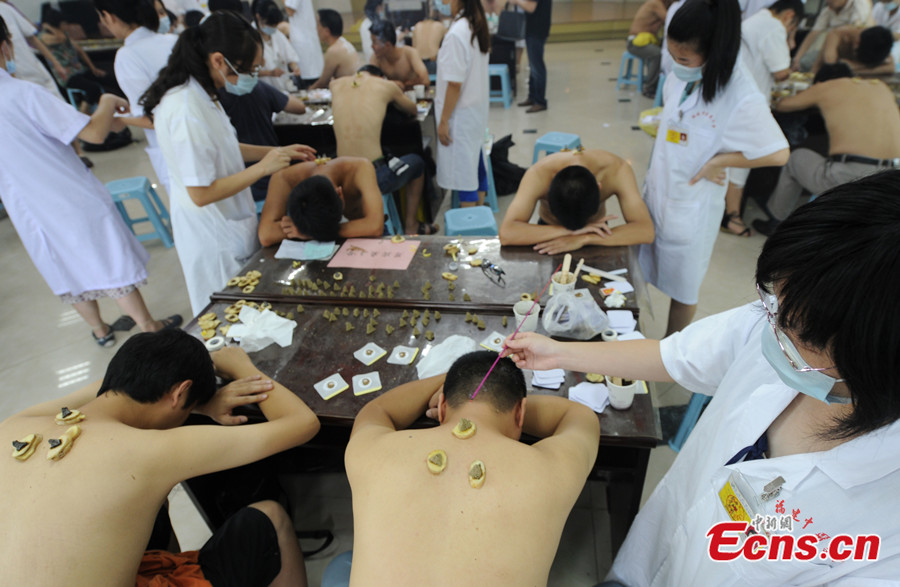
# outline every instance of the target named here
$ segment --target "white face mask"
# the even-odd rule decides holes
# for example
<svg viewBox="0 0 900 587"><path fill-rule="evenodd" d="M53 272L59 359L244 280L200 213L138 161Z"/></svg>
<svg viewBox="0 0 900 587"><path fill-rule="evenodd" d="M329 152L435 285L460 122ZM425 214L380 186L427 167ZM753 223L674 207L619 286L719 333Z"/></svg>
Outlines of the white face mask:
<svg viewBox="0 0 900 587"><path fill-rule="evenodd" d="M159 26L157 30L158 34L166 34L170 31L171 27L171 21L167 14L166 16L159 18Z"/></svg>
<svg viewBox="0 0 900 587"><path fill-rule="evenodd" d="M689 67L675 62L673 65L673 72L678 79L685 82L694 82L702 80L703 70L703 66L693 67Z"/></svg>

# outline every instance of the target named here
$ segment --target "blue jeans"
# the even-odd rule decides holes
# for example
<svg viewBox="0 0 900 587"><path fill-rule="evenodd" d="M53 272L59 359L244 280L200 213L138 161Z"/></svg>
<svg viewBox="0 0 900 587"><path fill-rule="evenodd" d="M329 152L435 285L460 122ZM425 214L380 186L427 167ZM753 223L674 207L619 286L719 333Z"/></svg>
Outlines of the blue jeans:
<svg viewBox="0 0 900 587"><path fill-rule="evenodd" d="M535 104L542 106L547 106L546 95L547 72L544 60L544 50L546 38L529 37L527 35L525 40L530 72L529 79L529 90L528 99Z"/></svg>
<svg viewBox="0 0 900 587"><path fill-rule="evenodd" d="M423 175L425 166L423 159L418 154L409 154L397 158L409 166L402 174L398 175L389 167L387 158L379 160L375 165L377 182L382 194L390 194L400 189L406 185L411 181Z"/></svg>
<svg viewBox="0 0 900 587"><path fill-rule="evenodd" d="M460 202L477 202L479 198L479 192L486 192L488 189L488 184L485 164L484 163L484 156L483 151L479 154L478 181L478 188L475 190L457 190L458 197Z"/></svg>

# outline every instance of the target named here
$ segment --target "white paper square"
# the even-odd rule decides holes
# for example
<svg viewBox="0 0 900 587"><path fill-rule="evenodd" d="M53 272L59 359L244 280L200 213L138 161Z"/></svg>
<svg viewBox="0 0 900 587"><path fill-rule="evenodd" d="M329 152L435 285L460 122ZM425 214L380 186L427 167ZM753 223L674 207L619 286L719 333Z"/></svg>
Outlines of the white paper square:
<svg viewBox="0 0 900 587"><path fill-rule="evenodd" d="M411 347L400 345L396 346L387 360L387 362L391 364L406 365L411 364L417 355L419 350L417 347Z"/></svg>
<svg viewBox="0 0 900 587"><path fill-rule="evenodd" d="M606 281L603 286L605 288L612 288L617 290L623 294L626 294L634 291L634 286L630 283L626 281Z"/></svg>
<svg viewBox="0 0 900 587"><path fill-rule="evenodd" d="M480 346L492 351L499 352L503 350L503 343L506 338L506 336L496 331L494 331L480 342Z"/></svg>
<svg viewBox="0 0 900 587"><path fill-rule="evenodd" d="M374 392L382 389L379 372L375 371L370 373L355 375L352 380L354 395L359 396Z"/></svg>
<svg viewBox="0 0 900 587"><path fill-rule="evenodd" d="M348 388L349 386L346 381L342 378L340 374L336 373L318 382L314 385L315 389L324 400L330 399Z"/></svg>
<svg viewBox="0 0 900 587"><path fill-rule="evenodd" d="M353 353L353 356L368 367L377 361L386 354L386 350L374 343L370 342Z"/></svg>
<svg viewBox="0 0 900 587"><path fill-rule="evenodd" d="M569 399L583 404L601 414L609 403L609 396L607 387L601 383L596 383L582 382L575 386L569 388L568 395Z"/></svg>
<svg viewBox="0 0 900 587"><path fill-rule="evenodd" d="M533 377L532 380L532 387L539 387L547 389L551 389L555 390L560 388L565 379L550 381L546 381L539 380Z"/></svg>
<svg viewBox="0 0 900 587"><path fill-rule="evenodd" d="M610 310L606 312L610 320L609 326L620 334L630 333L635 329L637 322L632 312L628 310Z"/></svg>

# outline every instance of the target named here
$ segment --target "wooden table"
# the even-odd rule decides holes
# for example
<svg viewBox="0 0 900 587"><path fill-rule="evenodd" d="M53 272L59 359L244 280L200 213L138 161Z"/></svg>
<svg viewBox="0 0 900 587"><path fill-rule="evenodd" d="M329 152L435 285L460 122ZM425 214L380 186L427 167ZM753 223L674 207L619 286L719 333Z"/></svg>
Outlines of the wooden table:
<svg viewBox="0 0 900 587"><path fill-rule="evenodd" d="M539 291L561 259L538 255L524 247L500 248L497 239L425 237L407 271L328 268L325 261L302 262L298 268L289 260L274 260L274 247L257 252L241 273L255 268L263 273L258 289L247 296L230 287L213 295L213 301L202 313L213 312L223 319L225 308L238 299L271 302L273 311L292 314L297 323L291 344L285 348L273 345L251 355L257 367L299 395L320 418L329 443L341 453L356 414L370 399L398 385L417 378L415 364L436 345L452 334L462 334L480 342L494 331L506 336L514 331L514 321L510 307L522 291ZM661 439L659 416L649 394L637 395L631 409L622 412L609 408L598 416L601 426L601 448L591 478L608 481L608 499L614 553L620 546L639 507L649 454ZM506 270L508 286L502 289L487 279L480 269L468 266L462 254L459 263L455 302L446 300L447 284L440 276L451 259L443 254L442 245L458 241L480 248L477 257L486 257ZM333 284L333 272L342 271L345 282L362 286L399 283L394 299L352 298L298 291L284 291L298 279L327 279ZM576 253L597 269L611 270L628 267L632 276L637 258L628 248L593 247ZM387 364L387 355L368 367L353 357L352 352L373 341L389 353L397 344L419 348L419 354L411 365ZM351 387L326 402L316 393L312 384L337 371ZM352 376L378 370L383 391L361 396L353 395ZM567 372L566 380L559 390L531 387L531 375L525 374L530 393L567 397L567 388L584 380L582 373ZM421 313L416 323L421 335L414 336L412 326L399 326L404 311L411 315L415 308ZM426 277L432 282L433 300L422 300L420 286ZM377 331L366 335L366 325L374 309L379 311ZM467 312L477 314L485 323L484 331L465 320ZM196 336L200 334L195 320L185 328ZM473 302L461 302L463 289L471 294ZM324 317L326 310L340 316L333 322ZM422 322L426 308L431 314L427 327ZM434 332L434 342L425 339L425 330ZM385 331L388 324L397 328L391 335ZM423 418L417 426L435 425ZM433 253L429 258L422 255L422 247ZM634 294L628 295L629 303L634 306ZM435 311L441 312L441 320L435 320ZM589 286L598 297L598 286ZM503 316L508 317L507 326L502 325Z"/></svg>

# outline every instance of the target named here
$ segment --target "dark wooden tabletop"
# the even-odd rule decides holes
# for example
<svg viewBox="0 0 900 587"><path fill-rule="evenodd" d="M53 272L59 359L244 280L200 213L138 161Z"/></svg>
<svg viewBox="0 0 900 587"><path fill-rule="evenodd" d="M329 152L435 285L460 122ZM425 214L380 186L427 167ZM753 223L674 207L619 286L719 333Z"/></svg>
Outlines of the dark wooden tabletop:
<svg viewBox="0 0 900 587"><path fill-rule="evenodd" d="M415 364L438 344L451 335L464 335L479 343L495 331L506 337L514 332L513 313L493 310L476 312L485 325L483 330L465 320L467 312L457 309L440 311L441 319L436 321L434 310L430 311L429 324L423 325L424 309L420 311L415 327L399 325L404 309L380 307L375 332L367 334L366 326L372 318L375 307L344 301L332 306L304 304L302 313L294 302L275 302L271 310L287 315L291 313L297 323L291 344L286 349L274 344L250 355L259 369L291 390L306 402L324 424L350 426L359 410L372 398L401 384L418 378ZM649 394L639 394L630 410L620 411L608 407L599 417L601 424L601 444L654 448L661 436L658 413L652 404ZM350 387L329 400L321 399L313 384L335 373L340 374ZM382 385L382 391L360 396L353 395L352 376L378 371ZM545 394L567 397L568 388L584 380L584 373L566 372L566 380L558 390L532 387L530 372L526 372L529 393ZM352 353L372 341L388 353L368 367L354 357ZM419 348L415 361L408 365L397 365L386 362L391 352L398 345ZM224 325L224 311L230 302L212 303L204 312L215 312ZM185 328L198 338L201 332L194 321ZM332 322L324 316L326 311L341 315ZM434 341L426 340L426 330L433 333ZM390 334L386 332L388 324L396 329ZM508 317L507 326L502 325L504 315ZM407 308L408 323L413 311ZM414 336L414 328L418 328L420 335ZM348 332L347 323L354 328ZM343 317L345 307L348 315Z"/></svg>
<svg viewBox="0 0 900 587"><path fill-rule="evenodd" d="M240 299L260 301L289 301L327 305L354 303L364 306L384 306L432 308L464 311L468 309L506 312L524 293L537 294L541 291L555 269L562 264L563 255L553 256L539 255L529 247L501 247L498 238L425 236L409 238L421 242L407 270L365 269L328 267L328 261L294 261L274 258L277 247L262 248L248 262L241 273L254 269L263 273L259 283L252 293L246 294L237 286L223 289L212 295L215 301L234 301ZM592 246L573 252L573 267L582 256L587 266L607 271L629 269L624 276L637 290L627 294L624 308L638 312L637 298L645 286L637 267L637 256L629 247L606 247ZM487 277L481 267L470 266L470 259L477 259L497 265L504 271L505 287L500 287ZM393 298L369 297L369 285L376 291L379 284L393 285L395 281L401 286L392 292ZM462 250L457 256L457 269L451 270L452 257L442 249L448 244L458 244ZM592 285L579 278L578 288L587 287L604 308L598 285ZM449 289L449 282L441 277L442 272L451 272L457 275L453 290ZM423 291L426 281L431 282L430 299L426 300ZM335 290L334 274L341 272L342 279ZM307 279L317 284L314 290L303 286ZM348 299L350 285L355 289L354 299ZM546 293L541 305L550 297ZM472 301L464 301L467 293ZM344 285L349 289L342 296ZM467 251L477 249L473 255Z"/></svg>
<svg viewBox="0 0 900 587"><path fill-rule="evenodd" d="M213 301L203 313L214 311L225 326L224 309L238 299L272 303L272 310L288 316L297 323L291 344L284 349L274 344L250 355L259 369L298 394L326 424L348 426L368 400L398 385L417 378L416 363L449 335L465 335L479 343L495 331L506 337L515 330L511 306L525 292L539 292L563 258L538 255L527 247L500 247L497 238L416 237L421 243L407 270L327 268L328 261L295 262L274 259L275 247L261 250L242 268L241 275L254 268L263 274L254 292L246 295L237 288L227 288L213 295ZM648 394L639 394L630 410L618 411L608 407L600 416L601 444L651 448L661 439L659 416ZM602 270L629 269L627 276L640 289L644 284L635 278L636 256L626 247L590 247L574 253L575 261L583 256L586 264ZM351 387L329 400L323 400L314 389L315 383L337 372ZM353 392L352 376L374 371L380 374L382 391L356 397ZM506 287L499 287L486 277L480 268L468 265L468 258L486 259L505 270ZM567 397L568 388L584 380L584 374L567 371L566 380L558 390L531 387L531 374L526 374L529 392ZM455 289L451 291L441 274L453 259L442 250L446 243L460 244L462 251L457 260ZM354 351L373 341L388 353L369 367L352 356ZM387 363L387 358L397 344L420 349L412 364L400 366ZM365 298L340 296L342 288L351 285L367 294ZM382 291L394 291L393 299L367 295L370 284L375 292L383 282ZM366 327L376 308L379 313L376 330L368 335ZM467 314L476 314L486 325L483 330L465 320ZM415 309L420 313L416 325L420 332L416 337L409 322ZM431 299L425 301L422 288L426 280L431 283ZM581 282L600 301L599 286L587 283ZM195 320L185 328L197 337L201 334ZM629 293L626 306L636 311L635 293ZM315 291L297 285L322 280ZM344 275L335 291L334 275L338 270ZM431 313L428 326L421 323L426 309ZM336 314L336 320L327 320L325 312ZM433 342L426 339L426 330L434 334ZM468 254L469 247L478 247L476 254ZM441 311L441 320L435 320L434 311ZM399 322L406 311L406 327ZM464 301L464 293L470 294L471 302ZM455 294L455 302L448 299L449 293ZM396 330L387 334L388 324Z"/></svg>

